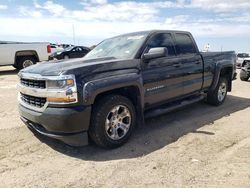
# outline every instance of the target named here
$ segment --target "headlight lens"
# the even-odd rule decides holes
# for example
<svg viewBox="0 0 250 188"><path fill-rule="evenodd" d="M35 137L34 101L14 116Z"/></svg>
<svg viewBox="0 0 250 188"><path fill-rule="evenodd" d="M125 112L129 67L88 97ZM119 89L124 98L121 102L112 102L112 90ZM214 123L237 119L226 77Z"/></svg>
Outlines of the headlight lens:
<svg viewBox="0 0 250 188"><path fill-rule="evenodd" d="M75 78L75 76L73 75L65 75L58 79L50 79L46 81L48 91L50 90L54 92L58 91L58 94L53 95L47 98L48 102L51 104L69 104L78 102L77 89Z"/></svg>
<svg viewBox="0 0 250 188"><path fill-rule="evenodd" d="M65 79L63 80L48 80L47 83L47 87L50 89L61 89L71 87L75 86L74 85L74 80L72 79Z"/></svg>

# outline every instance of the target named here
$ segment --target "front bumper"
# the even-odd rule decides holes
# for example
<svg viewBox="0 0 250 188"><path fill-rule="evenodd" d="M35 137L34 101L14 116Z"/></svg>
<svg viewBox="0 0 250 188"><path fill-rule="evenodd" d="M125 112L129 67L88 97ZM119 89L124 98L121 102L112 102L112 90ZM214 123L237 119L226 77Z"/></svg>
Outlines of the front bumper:
<svg viewBox="0 0 250 188"><path fill-rule="evenodd" d="M85 107L69 108L55 108L49 107L42 112L37 112L29 109L19 104L19 112L24 123L29 127L41 134L55 139L60 140L69 145L76 146L82 146L88 144L88 133L87 133L89 126L90 122L91 108L90 106Z"/></svg>

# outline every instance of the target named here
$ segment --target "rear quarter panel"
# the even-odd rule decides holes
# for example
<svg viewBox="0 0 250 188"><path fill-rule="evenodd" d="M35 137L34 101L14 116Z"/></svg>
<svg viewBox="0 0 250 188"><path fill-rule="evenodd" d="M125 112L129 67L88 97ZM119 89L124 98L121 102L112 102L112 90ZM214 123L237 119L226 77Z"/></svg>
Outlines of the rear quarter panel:
<svg viewBox="0 0 250 188"><path fill-rule="evenodd" d="M206 89L210 87L218 75L216 73L222 69L224 67L232 67L234 72L236 68L236 57L235 52L231 51L227 51L229 52L201 52L202 57L204 62L204 81L203 88Z"/></svg>

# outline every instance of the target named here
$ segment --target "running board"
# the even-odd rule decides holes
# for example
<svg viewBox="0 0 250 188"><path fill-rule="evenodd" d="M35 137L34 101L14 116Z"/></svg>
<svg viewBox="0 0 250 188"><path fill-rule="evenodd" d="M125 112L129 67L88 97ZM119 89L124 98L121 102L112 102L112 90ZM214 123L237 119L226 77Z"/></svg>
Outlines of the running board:
<svg viewBox="0 0 250 188"><path fill-rule="evenodd" d="M166 105L155 109L149 110L145 112L145 118L150 118L158 116L175 110L189 105L200 101L204 99L206 97L203 95L193 98L189 99L187 99L175 104L170 105Z"/></svg>

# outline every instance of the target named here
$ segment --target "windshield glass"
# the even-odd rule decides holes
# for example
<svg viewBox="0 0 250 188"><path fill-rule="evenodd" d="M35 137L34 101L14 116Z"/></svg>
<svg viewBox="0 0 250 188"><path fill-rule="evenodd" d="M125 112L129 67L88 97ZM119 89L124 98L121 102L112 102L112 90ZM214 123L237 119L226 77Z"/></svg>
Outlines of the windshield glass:
<svg viewBox="0 0 250 188"><path fill-rule="evenodd" d="M119 59L130 59L134 57L142 44L146 38L146 34L133 34L129 35L119 36L117 37L105 40L102 42L86 55L84 58L85 59L101 58L108 57L113 57Z"/></svg>
<svg viewBox="0 0 250 188"><path fill-rule="evenodd" d="M70 51L75 47L71 46L66 48L65 47L65 51Z"/></svg>

